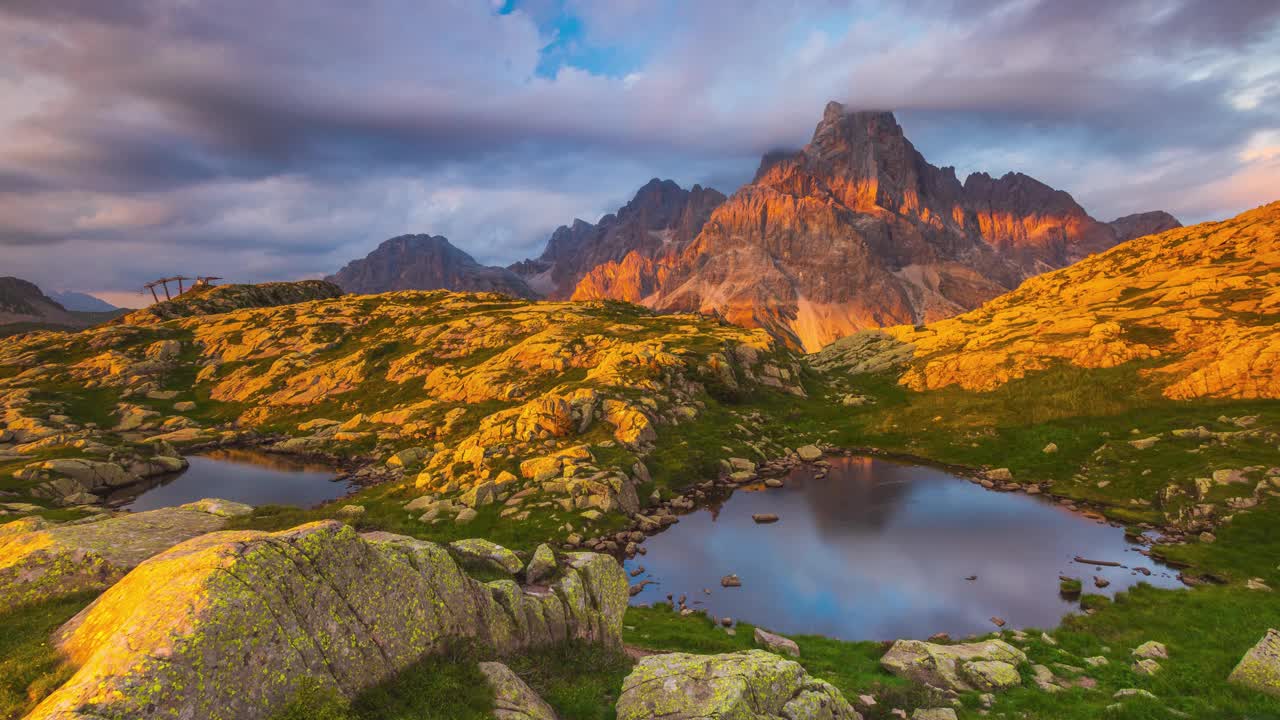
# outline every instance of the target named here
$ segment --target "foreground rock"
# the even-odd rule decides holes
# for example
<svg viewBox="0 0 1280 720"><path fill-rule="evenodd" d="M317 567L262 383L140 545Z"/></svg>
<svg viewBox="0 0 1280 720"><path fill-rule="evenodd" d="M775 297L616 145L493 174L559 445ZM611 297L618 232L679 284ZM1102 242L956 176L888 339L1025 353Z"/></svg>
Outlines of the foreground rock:
<svg viewBox="0 0 1280 720"><path fill-rule="evenodd" d="M57 632L56 646L79 671L34 710L30 720L113 717L268 718L291 699L303 682L315 682L349 696L388 678L420 658L463 642L500 654L575 638L619 647L627 584L622 569L609 557L586 553L568 555L569 567L549 591L526 593L512 579L482 583L467 576L442 546L388 533L358 534L348 526L326 520L277 533L224 531L189 540L139 566Z"/></svg>
<svg viewBox="0 0 1280 720"><path fill-rule="evenodd" d="M759 718L765 720L849 720L862 718L833 686L813 678L797 663L760 650L709 656L675 653L644 657L624 682L617 708L617 720L638 720L660 717L666 720L690 720L708 718Z"/></svg>
<svg viewBox="0 0 1280 720"><path fill-rule="evenodd" d="M512 671L506 666L497 662L481 662L479 668L494 695L494 706L493 717L497 720L559 720L554 710L531 689Z"/></svg>
<svg viewBox="0 0 1280 720"><path fill-rule="evenodd" d="M253 507L228 501L208 499L186 505L118 516L93 522L53 526L37 517L26 518L0 527L0 607L11 607L83 591L105 589L143 561L185 540L223 528L229 518L249 514Z"/></svg>
<svg viewBox="0 0 1280 720"><path fill-rule="evenodd" d="M1280 631L1269 629L1266 634L1240 661L1229 676L1229 682L1244 687L1259 691L1280 698Z"/></svg>
<svg viewBox="0 0 1280 720"><path fill-rule="evenodd" d="M1016 667L1027 662L1027 657L1022 651L1003 641L994 639L981 642L950 645L941 645L915 640L898 640L881 659L881 666L895 675L920 683L946 690L967 691L978 689L985 691L998 690L1021 683Z"/></svg>

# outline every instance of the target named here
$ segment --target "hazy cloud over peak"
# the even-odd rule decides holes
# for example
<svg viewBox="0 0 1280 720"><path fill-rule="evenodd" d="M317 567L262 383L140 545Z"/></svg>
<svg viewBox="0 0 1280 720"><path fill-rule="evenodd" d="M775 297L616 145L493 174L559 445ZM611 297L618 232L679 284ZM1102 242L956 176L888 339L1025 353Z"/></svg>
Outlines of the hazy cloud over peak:
<svg viewBox="0 0 1280 720"><path fill-rule="evenodd" d="M0 6L0 244L6 271L54 288L125 291L153 275L199 272L248 281L323 275L394 234L441 233L482 261L506 263L536 252L555 225L612 211L651 176L712 185L728 193L750 177L763 150L805 143L827 100L895 110L908 133L930 160L966 172L1019 170L1070 192L1099 218L1160 207L1188 221L1224 216L1271 199L1280 181L1280 7L1276 2L971 0L800 3L543 0L524 2L379 0L357 10L339 2L10 0Z"/></svg>

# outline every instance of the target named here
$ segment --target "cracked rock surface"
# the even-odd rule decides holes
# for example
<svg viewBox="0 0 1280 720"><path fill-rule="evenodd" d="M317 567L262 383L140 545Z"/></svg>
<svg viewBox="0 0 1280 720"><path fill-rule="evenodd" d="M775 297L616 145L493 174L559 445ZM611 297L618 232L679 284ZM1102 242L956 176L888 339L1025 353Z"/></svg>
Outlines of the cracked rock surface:
<svg viewBox="0 0 1280 720"><path fill-rule="evenodd" d="M644 656L626 679L616 708L618 720L638 720L659 717L669 720L697 720L708 718L729 720L862 720L860 716L834 687L808 675L802 665L762 650L752 650L744 652L708 656L677 653Z"/></svg>
<svg viewBox="0 0 1280 720"><path fill-rule="evenodd" d="M280 532L222 531L193 538L141 564L58 631L55 641L78 672L27 716L32 720L143 716L251 720L269 717L286 704L308 678L350 697L426 656L462 642L500 654L575 638L619 647L628 591L624 572L611 557L586 553L568 554L566 571L547 591L526 592L511 579L483 583L468 576L441 545L387 533L359 534L341 522L320 521Z"/></svg>

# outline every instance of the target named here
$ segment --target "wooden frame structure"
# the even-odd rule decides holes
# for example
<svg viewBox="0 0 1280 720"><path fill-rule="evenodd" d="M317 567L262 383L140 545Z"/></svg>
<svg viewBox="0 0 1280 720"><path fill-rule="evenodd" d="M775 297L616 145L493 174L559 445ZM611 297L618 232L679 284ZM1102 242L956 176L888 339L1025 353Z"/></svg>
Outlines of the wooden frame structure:
<svg viewBox="0 0 1280 720"><path fill-rule="evenodd" d="M161 278L144 284L143 289L151 292L154 302L160 302L156 291L157 286L162 288L167 300L171 300L173 296L170 291L169 282L176 282L178 286L178 296L184 293L189 289L184 286L184 281L193 280L193 278L179 275L170 277ZM196 276L190 288L211 286L213 282L223 278L215 276Z"/></svg>

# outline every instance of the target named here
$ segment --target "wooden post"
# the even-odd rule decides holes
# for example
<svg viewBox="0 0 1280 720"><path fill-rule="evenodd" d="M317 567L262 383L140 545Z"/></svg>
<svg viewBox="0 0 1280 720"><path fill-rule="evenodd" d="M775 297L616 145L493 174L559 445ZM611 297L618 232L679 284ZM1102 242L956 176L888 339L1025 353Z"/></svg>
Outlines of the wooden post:
<svg viewBox="0 0 1280 720"><path fill-rule="evenodd" d="M159 302L158 297L154 289L154 285L147 285L147 289L149 289L153 297L154 302L157 303Z"/></svg>
<svg viewBox="0 0 1280 720"><path fill-rule="evenodd" d="M168 279L164 279L162 282L167 301L172 299L168 286Z"/></svg>
<svg viewBox="0 0 1280 720"><path fill-rule="evenodd" d="M179 286L179 295L184 294L185 290L183 286L183 282L184 278L180 275L177 279Z"/></svg>

